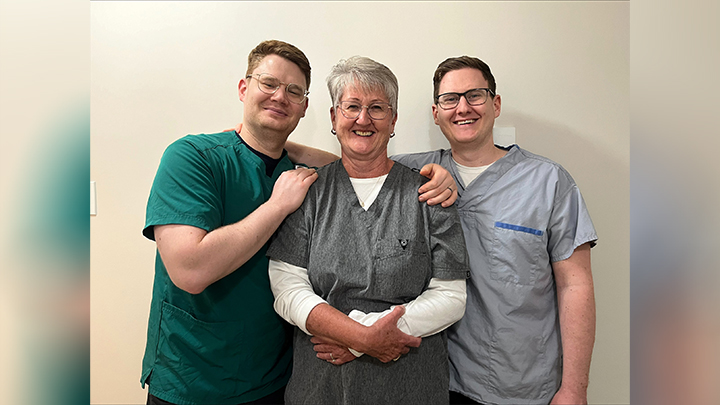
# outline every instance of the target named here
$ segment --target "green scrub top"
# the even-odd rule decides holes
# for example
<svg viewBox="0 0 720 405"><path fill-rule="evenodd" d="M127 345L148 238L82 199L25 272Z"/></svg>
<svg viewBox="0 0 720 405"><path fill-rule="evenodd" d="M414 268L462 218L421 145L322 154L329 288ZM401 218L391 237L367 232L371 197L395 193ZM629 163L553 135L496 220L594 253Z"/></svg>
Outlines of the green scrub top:
<svg viewBox="0 0 720 405"><path fill-rule="evenodd" d="M170 279L160 256L156 253L155 274L146 348L143 362L141 382L143 386L147 383L151 394L163 400L182 405L226 405L248 402L265 396L283 387L289 378L291 359L291 341L288 333L289 327L273 310L274 299L269 284L265 246L239 269L208 287L200 294L193 295L177 288ZM150 193L143 234L154 241L153 226L167 224L191 225L209 231L242 220L269 199L274 184L281 172L294 168L285 153L270 177L266 175L264 162L243 143L234 131L215 134L189 135L171 144L164 153Z"/></svg>

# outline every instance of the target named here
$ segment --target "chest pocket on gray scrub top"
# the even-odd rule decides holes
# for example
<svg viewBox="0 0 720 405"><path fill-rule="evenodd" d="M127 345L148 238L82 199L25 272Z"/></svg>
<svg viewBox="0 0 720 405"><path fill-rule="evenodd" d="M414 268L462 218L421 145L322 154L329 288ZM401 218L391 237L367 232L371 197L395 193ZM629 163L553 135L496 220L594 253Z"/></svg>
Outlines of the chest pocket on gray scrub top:
<svg viewBox="0 0 720 405"><path fill-rule="evenodd" d="M397 238L392 239L381 239L376 242L376 252L373 259L373 284L370 289L377 294L377 298L388 299L413 299L422 293L431 276L430 256L427 244L424 240L401 239Z"/></svg>
<svg viewBox="0 0 720 405"><path fill-rule="evenodd" d="M545 233L543 231L515 224L500 222L495 222L493 229L494 237L491 247L490 268L490 278L501 283L508 283L514 285L533 286L538 278L539 264L543 256L547 256L546 249Z"/></svg>

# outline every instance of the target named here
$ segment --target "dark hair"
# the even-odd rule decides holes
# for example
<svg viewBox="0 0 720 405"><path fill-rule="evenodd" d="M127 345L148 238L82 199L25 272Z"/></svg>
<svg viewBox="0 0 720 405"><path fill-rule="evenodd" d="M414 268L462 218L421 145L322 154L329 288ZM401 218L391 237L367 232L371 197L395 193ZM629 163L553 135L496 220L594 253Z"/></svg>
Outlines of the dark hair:
<svg viewBox="0 0 720 405"><path fill-rule="evenodd" d="M274 54L284 58L296 64L304 74L306 81L306 88L310 88L311 71L311 67L307 58L303 52L295 46L285 42L277 40L268 40L262 42L251 51L248 57L248 65L246 75L250 75L266 56Z"/></svg>
<svg viewBox="0 0 720 405"><path fill-rule="evenodd" d="M477 58L468 56L462 56L449 58L439 64L434 73L433 78L434 91L433 94L433 101L434 103L439 93L439 86L444 76L451 71L467 68L472 68L480 71L487 82L489 87L493 94L496 94L496 85L494 76L492 74L489 66L481 60Z"/></svg>

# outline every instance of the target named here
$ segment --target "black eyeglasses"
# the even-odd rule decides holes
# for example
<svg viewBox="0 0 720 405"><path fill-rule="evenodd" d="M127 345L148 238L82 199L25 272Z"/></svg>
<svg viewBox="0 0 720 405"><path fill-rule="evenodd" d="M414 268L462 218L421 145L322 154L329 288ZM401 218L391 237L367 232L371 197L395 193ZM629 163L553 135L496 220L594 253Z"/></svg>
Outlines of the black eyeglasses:
<svg viewBox="0 0 720 405"><path fill-rule="evenodd" d="M258 84L259 90L266 94L273 94L283 85L285 85L285 93L288 100L293 103L300 104L304 101L309 93L305 88L297 84L281 82L278 78L268 73L262 73L258 74L252 74L245 77L248 78L254 77Z"/></svg>
<svg viewBox="0 0 720 405"><path fill-rule="evenodd" d="M388 103L373 103L366 106L354 101L340 101L339 107L343 116L348 119L356 119L361 113L363 108L367 109L367 112L371 119L376 120L381 120L386 118L392 108Z"/></svg>
<svg viewBox="0 0 720 405"><path fill-rule="evenodd" d="M461 98L464 97L469 105L477 106L482 105L487 101L488 95L495 96L494 92L488 88L475 88L462 93L450 92L441 94L436 97L436 102L441 108L446 110L457 107Z"/></svg>

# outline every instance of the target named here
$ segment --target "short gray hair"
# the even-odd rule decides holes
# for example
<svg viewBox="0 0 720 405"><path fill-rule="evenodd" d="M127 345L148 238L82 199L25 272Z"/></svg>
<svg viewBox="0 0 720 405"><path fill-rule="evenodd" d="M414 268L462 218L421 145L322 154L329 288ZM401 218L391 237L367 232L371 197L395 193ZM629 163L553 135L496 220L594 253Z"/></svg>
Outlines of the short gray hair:
<svg viewBox="0 0 720 405"><path fill-rule="evenodd" d="M354 56L344 60L340 60L332 69L327 79L328 88L333 105L333 107L337 107L347 87L353 85L357 86L360 90L368 92L379 90L383 91L389 101L393 111L393 116L397 115L398 89L398 82L396 77L388 67L367 57L358 56Z"/></svg>

